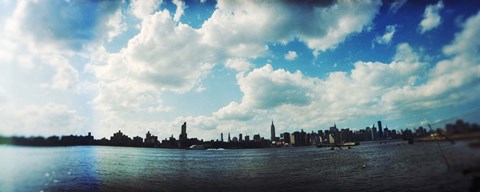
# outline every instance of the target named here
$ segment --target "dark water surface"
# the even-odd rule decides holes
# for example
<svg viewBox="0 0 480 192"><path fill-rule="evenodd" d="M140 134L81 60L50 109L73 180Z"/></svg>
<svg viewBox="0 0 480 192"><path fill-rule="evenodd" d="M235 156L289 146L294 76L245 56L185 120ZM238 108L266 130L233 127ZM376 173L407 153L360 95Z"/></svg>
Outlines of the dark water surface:
<svg viewBox="0 0 480 192"><path fill-rule="evenodd" d="M435 143L417 143L410 145L403 142L375 143L364 143L351 149L335 150L310 147L253 149L217 150L194 151L190 150L91 146L68 147L30 147L0 146L0 191L467 191L472 184L472 175L463 175L462 170L480 165L480 149L468 148L466 142L460 142L453 145L446 143L440 143L450 165L449 170Z"/></svg>

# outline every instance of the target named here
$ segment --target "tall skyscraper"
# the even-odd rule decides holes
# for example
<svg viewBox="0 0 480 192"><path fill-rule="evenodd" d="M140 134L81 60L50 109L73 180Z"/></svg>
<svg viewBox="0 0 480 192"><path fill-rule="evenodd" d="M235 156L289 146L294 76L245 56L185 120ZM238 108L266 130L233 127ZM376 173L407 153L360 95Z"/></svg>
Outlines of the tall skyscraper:
<svg viewBox="0 0 480 192"><path fill-rule="evenodd" d="M223 142L224 141L223 137L223 133L221 133L221 140L219 141Z"/></svg>
<svg viewBox="0 0 480 192"><path fill-rule="evenodd" d="M186 126L187 126L185 121L184 123L181 127L181 133L179 137L179 140L183 140L181 139L185 140L187 139Z"/></svg>
<svg viewBox="0 0 480 192"><path fill-rule="evenodd" d="M383 137L383 130L382 132L383 129L381 121L376 122L378 123L378 134L379 138Z"/></svg>
<svg viewBox="0 0 480 192"><path fill-rule="evenodd" d="M290 144L291 143L290 140L290 133L286 132L282 134L284 135L283 136L284 142Z"/></svg>
<svg viewBox="0 0 480 192"><path fill-rule="evenodd" d="M230 131L228 134L228 142L232 142L231 141Z"/></svg>
<svg viewBox="0 0 480 192"><path fill-rule="evenodd" d="M184 123L181 127L181 134L179 136L179 147L182 148L189 147L185 145L187 145L187 142L188 138L187 140L186 126L187 126L185 121Z"/></svg>
<svg viewBox="0 0 480 192"><path fill-rule="evenodd" d="M240 132L239 137L239 142L242 142L243 140L242 134Z"/></svg>
<svg viewBox="0 0 480 192"><path fill-rule="evenodd" d="M275 141L275 127L273 122L272 120L271 129L271 141Z"/></svg>

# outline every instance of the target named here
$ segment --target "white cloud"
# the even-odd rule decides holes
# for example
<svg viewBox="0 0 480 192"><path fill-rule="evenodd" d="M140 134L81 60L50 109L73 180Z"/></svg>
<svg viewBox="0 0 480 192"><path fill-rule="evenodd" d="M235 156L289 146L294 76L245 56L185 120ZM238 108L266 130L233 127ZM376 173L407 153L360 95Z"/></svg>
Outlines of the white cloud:
<svg viewBox="0 0 480 192"><path fill-rule="evenodd" d="M272 119L282 127L279 131L288 131L292 129L296 129L300 126L307 129L315 129L320 125L328 124L333 121L342 122L362 117L397 113L396 108L385 104L384 95L403 87L415 85L417 78L424 73L423 64L419 61L419 57L408 44L400 44L397 48L397 53L391 63L386 64L378 62L356 62L353 69L348 73L344 72L333 72L325 79L306 76L299 72L292 73L281 69L273 70L270 64L253 70L245 75L236 75L241 90L244 95L241 103L233 102L212 114L218 122L226 121L233 126L223 130L236 131L240 124L248 122L246 126L251 126L253 130L262 129L258 122L268 122Z"/></svg>
<svg viewBox="0 0 480 192"><path fill-rule="evenodd" d="M72 90L75 89L79 81L79 74L77 70L73 67L72 66L66 58L60 57L49 57L47 63L49 65L51 65L54 70L56 70L52 80L52 83L48 86L55 89L68 89Z"/></svg>
<svg viewBox="0 0 480 192"><path fill-rule="evenodd" d="M125 25L122 21L122 13L120 9L120 2L89 2L83 3L63 1L58 1L51 3L21 0L15 3L12 15L6 17L0 42L0 59L3 65L10 66L15 75L33 74L32 80L24 77L19 83L28 84L30 89L34 89L38 86L45 88L68 90L78 92L77 84L81 83L79 71L75 67L72 61L86 59L89 49L105 39L110 40L125 30ZM95 13L95 17L90 16Z"/></svg>
<svg viewBox="0 0 480 192"><path fill-rule="evenodd" d="M297 52L293 51L289 51L285 54L284 58L287 60L291 61L297 58L298 54L297 56Z"/></svg>
<svg viewBox="0 0 480 192"><path fill-rule="evenodd" d="M218 120L233 120L246 121L251 119L255 116L254 115L252 110L246 108L245 105L239 105L239 104L235 102L231 102L230 104L213 113L213 116Z"/></svg>
<svg viewBox="0 0 480 192"><path fill-rule="evenodd" d="M115 37L122 33L123 32L127 29L127 25L123 20L123 16L122 11L123 10L119 9L108 19L107 23L107 27L108 31L107 33L108 39L108 41L110 41Z"/></svg>
<svg viewBox="0 0 480 192"><path fill-rule="evenodd" d="M480 78L478 75L480 72L480 59L478 56L480 42L476 36L480 31L480 12L468 19L465 24L463 31L457 33L455 39L451 44L444 47L444 52L449 58L439 61L428 73L428 81L421 85L417 86L411 86L403 87L389 95L384 96L391 102L394 102L394 105L400 106L404 105L406 108L415 109L436 108L459 105L474 101L479 97L480 89Z"/></svg>
<svg viewBox="0 0 480 192"><path fill-rule="evenodd" d="M243 104L256 108L265 109L288 104L293 105L309 105L311 98L308 87L310 82L306 79L305 79L300 71L294 73L290 73L282 69L277 70L273 70L271 65L267 63L264 67L255 69L243 77L239 76L238 83L241 90L244 94L242 101Z"/></svg>
<svg viewBox="0 0 480 192"><path fill-rule="evenodd" d="M247 59L241 58L238 58L234 59L230 59L225 62L225 66L229 68L234 69L239 72L243 72L247 71L252 68L253 64L250 63Z"/></svg>
<svg viewBox="0 0 480 192"><path fill-rule="evenodd" d="M173 0L173 3L176 5L176 9L173 19L175 22L179 22L181 17L184 13L184 9L186 8L185 2L184 2L181 0Z"/></svg>
<svg viewBox="0 0 480 192"><path fill-rule="evenodd" d="M139 121L140 117L127 115L132 113L147 114L169 111L173 107L164 105L162 97L164 92L171 92L179 94L194 90L198 92L205 90L200 81L209 74L217 59L212 49L200 43L201 36L198 31L187 25L175 22L168 11L164 10L143 18L140 31L136 36L130 39L126 47L117 53L107 53L105 49L101 48L92 55L92 62L87 66L87 71L92 72L98 80L98 94L94 100L93 105L102 115L106 119L122 119L126 118L132 121ZM98 126L114 127L102 119Z"/></svg>
<svg viewBox="0 0 480 192"><path fill-rule="evenodd" d="M389 11L393 13L394 14L408 1L406 0L398 0L394 1L394 2L390 4Z"/></svg>
<svg viewBox="0 0 480 192"><path fill-rule="evenodd" d="M98 85L98 89L99 91L97 96L94 100L94 104L96 104L96 108L100 110L100 111L125 114L140 112L149 112L168 111L170 108L163 106L161 97L161 93L150 86L139 83L134 80L126 78L106 83L107 82L100 82Z"/></svg>
<svg viewBox="0 0 480 192"><path fill-rule="evenodd" d="M135 83L143 84L159 91L171 90L177 92L183 92L188 91L195 87L204 76L208 74L213 65L215 58L212 52L201 44L191 42L199 42L200 36L196 30L184 24L176 25L167 11L161 11L156 13L142 22L142 27L140 33L129 41L128 46L119 53L111 54L107 54L99 57L100 61L96 61L90 67L98 78L103 81L112 81L127 78L132 79Z"/></svg>
<svg viewBox="0 0 480 192"><path fill-rule="evenodd" d="M162 0L132 0L130 6L131 6L130 9L132 12L135 17L142 19L146 17L151 15L156 12L156 8L157 10L161 3L162 5Z"/></svg>
<svg viewBox="0 0 480 192"><path fill-rule="evenodd" d="M382 36L381 37L377 36L376 38L376 42L379 44L390 44L394 35L396 31L396 26L394 25L390 25L386 26L385 34Z"/></svg>
<svg viewBox="0 0 480 192"><path fill-rule="evenodd" d="M428 5L425 10L423 17L423 20L419 23L420 31L422 34L433 29L437 27L441 24L441 19L440 12L444 7L443 3L444 2L440 1L436 4L432 5Z"/></svg>
<svg viewBox="0 0 480 192"><path fill-rule="evenodd" d="M201 91L205 89L200 82L208 75L214 66L223 63L226 67L235 69L238 73L240 87L246 93L241 104L243 108L250 105L260 108L272 108L284 105L308 105L311 99L307 90L299 81L304 81L300 72L290 73L282 70L272 71L271 66L253 71L244 76L252 67L248 60L267 54L268 49L267 45L268 41L285 43L297 38L306 43L316 52L335 47L351 33L359 32L371 22L379 7L379 1L367 1L356 4L346 1L331 4L319 2L312 5L297 4L301 9L290 9L289 5L283 2L227 1L219 1L212 16L198 30L178 22L185 8L180 1L176 2L177 9L173 17L167 10L157 11L159 2L141 2L133 1L131 5L132 13L141 20L140 32L128 42L127 46L117 53L109 53L101 49L94 53L87 71L92 72L99 81L98 94L94 101L95 107L105 115L105 119L117 119L123 117L127 110L140 113L160 111L167 111L171 108L163 104L161 96L165 91L181 94L194 90ZM232 116L239 115L240 119L251 118L240 111L237 115L234 109L226 109L215 114L218 119L236 119ZM303 23L307 16L298 18L304 10L315 16L311 23ZM278 91L273 97L268 97L269 91ZM264 81L267 85L261 86L255 80ZM272 77L263 73L271 73Z"/></svg>
<svg viewBox="0 0 480 192"><path fill-rule="evenodd" d="M0 113L0 122L1 120L0 129L2 130L2 134L11 135L17 134L24 135L52 135L81 134L85 135L87 131L86 126L86 119L78 114L76 111L71 109L64 105L49 103L44 105L34 105L22 107L9 104L2 105L3 110Z"/></svg>
<svg viewBox="0 0 480 192"><path fill-rule="evenodd" d="M77 2L57 1L49 3L23 0L18 2L12 16L6 20L6 33L17 36L19 41L26 42L38 49L54 49L58 50L67 49L64 51L78 51L82 50L91 43L108 35L112 36L116 33L111 31L119 30L114 26L115 22L110 18L118 16L117 12L120 7L120 2L113 1L97 2ZM92 17L93 13L97 16Z"/></svg>
<svg viewBox="0 0 480 192"><path fill-rule="evenodd" d="M433 68L429 68L420 55L407 43L398 44L396 54L390 63L370 62L359 61L354 64L354 68L348 72L331 72L326 79L307 77L300 73L291 73L280 69L275 71L268 65L255 69L246 75L237 76L239 84L244 95L241 103L232 102L212 115L219 120L229 120L229 126L221 131L237 131L236 127L246 126L238 122L251 122L246 125L263 133L268 133L268 126L257 122L268 122L273 118L280 129L291 130L300 127L308 129L316 129L320 125L326 125L333 121L340 122L348 122L349 120L382 115L393 119L401 118L410 113L425 112L469 103L478 101L480 90L480 59L478 55L480 42L476 36L480 31L480 12L467 20L462 31L457 34L454 41L443 49L447 58L436 63ZM295 102L288 99L294 96L304 102ZM299 90L292 94L283 94L285 90ZM283 86L281 82L288 82L288 89Z"/></svg>
<svg viewBox="0 0 480 192"><path fill-rule="evenodd" d="M295 4L294 6L299 8L293 9L290 4L279 1L268 1L264 2L250 1L218 1L216 10L211 17L202 26L201 32L205 34L204 42L214 47L220 48L229 45L226 49L226 55L232 57L237 57L254 58L265 53L266 51L265 43L271 41L276 42L276 41L285 43L297 38L306 43L308 47L312 49L315 54L322 51L335 47L346 39L349 34L361 32L371 21L378 11L380 5L380 1L363 1L355 3L348 1L339 1L330 4L325 2L315 2L311 4Z"/></svg>

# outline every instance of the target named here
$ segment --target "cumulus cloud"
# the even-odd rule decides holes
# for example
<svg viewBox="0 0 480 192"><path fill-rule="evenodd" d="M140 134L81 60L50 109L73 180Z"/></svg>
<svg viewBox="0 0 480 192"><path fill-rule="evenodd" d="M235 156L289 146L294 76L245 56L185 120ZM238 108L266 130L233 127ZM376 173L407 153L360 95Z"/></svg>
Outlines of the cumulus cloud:
<svg viewBox="0 0 480 192"><path fill-rule="evenodd" d="M234 59L230 59L225 62L225 66L229 68L234 69L239 72L243 72L247 71L253 67L253 63L252 65L247 59L243 58L238 58Z"/></svg>
<svg viewBox="0 0 480 192"><path fill-rule="evenodd" d="M127 25L124 21L123 15L121 9L119 9L108 19L107 24L107 33L108 41L112 41L112 39L116 37L127 29Z"/></svg>
<svg viewBox="0 0 480 192"><path fill-rule="evenodd" d="M420 23L419 25L420 31L422 34L433 29L437 27L441 24L441 19L440 12L444 7L443 3L444 2L440 1L436 4L432 5L428 5L425 10L423 17L423 19Z"/></svg>
<svg viewBox="0 0 480 192"><path fill-rule="evenodd" d="M265 43L269 41L287 42L297 38L306 43L308 47L312 49L315 54L335 47L340 43L345 40L348 35L360 32L371 23L371 19L377 14L381 1L364 1L356 3L352 3L349 1L336 1L335 3L321 2L315 2L311 4L293 3L289 3L281 1L266 1L262 2L252 1L218 1L216 10L211 17L204 23L201 30L205 35L204 41L208 44L214 47L221 47L228 44L226 56L254 58L265 53L266 51Z"/></svg>
<svg viewBox="0 0 480 192"><path fill-rule="evenodd" d="M170 16L168 11L162 11L155 14L143 21L141 30L139 34L130 40L126 48L117 53L112 54L106 53L104 57L100 57L101 61L96 61L95 65L91 66L94 70L98 78L110 81L124 78L126 76L148 85L155 86L160 90L171 90L183 92L192 88L210 69L213 65L213 57L210 53L203 51L201 44L191 44L191 42L198 42L199 35L197 31L187 25L181 24L177 26Z"/></svg>
<svg viewBox="0 0 480 192"><path fill-rule="evenodd" d="M395 108L385 104L384 95L406 86L415 86L418 77L425 73L420 57L414 51L408 44L404 43L397 46L397 53L391 63L369 62L357 61L350 72L332 72L324 79L306 76L299 72L292 73L281 69L273 70L271 64L255 69L244 75L236 75L241 90L244 95L241 103L233 102L212 114L218 121L233 120L237 122L267 122L272 119L283 125L283 129L296 128L299 124L304 128L314 128L322 124L326 124L333 121L341 121L368 116L395 112ZM259 125L250 125L259 129Z"/></svg>
<svg viewBox="0 0 480 192"><path fill-rule="evenodd" d="M357 116L361 114L368 115L375 115L387 113L392 109L382 105L383 100L382 96L397 88L414 84L419 74L421 74L422 64L417 58L419 57L413 52L408 44L400 44L397 48L397 54L394 58L391 63L369 62L358 61L354 64L355 68L351 70L350 75L344 72L339 72L331 73L323 83L324 84L325 94L322 98L324 101L331 104L327 106L330 110L346 116L352 115Z"/></svg>
<svg viewBox="0 0 480 192"><path fill-rule="evenodd" d="M181 0L173 0L173 3L176 5L176 9L173 19L175 22L179 22L181 17L184 13L184 9L186 8L185 2L184 2Z"/></svg>
<svg viewBox="0 0 480 192"><path fill-rule="evenodd" d="M233 120L246 121L252 119L254 116L253 111L249 111L251 110L247 108L245 108L245 105L241 105L235 102L231 102L230 104L213 113L213 116L218 120Z"/></svg>
<svg viewBox="0 0 480 192"><path fill-rule="evenodd" d="M261 68L255 69L244 77L241 77L237 80L241 90L244 94L242 101L245 105L263 109L275 107L282 105L307 105L311 102L311 97L307 87L311 84L304 77L300 71L293 73L288 72L282 69L273 71L272 65L268 64Z"/></svg>
<svg viewBox="0 0 480 192"><path fill-rule="evenodd" d="M160 5L161 3L162 5L162 0L132 0L130 3L130 9L134 16L135 16L138 18L142 19L148 16L153 14Z"/></svg>
<svg viewBox="0 0 480 192"><path fill-rule="evenodd" d="M477 54L479 50L480 41L473 35L480 32L479 23L480 25L480 13L478 13L466 21L463 31L459 32L452 43L444 47L444 53L450 58L439 61L428 73L428 81L418 86L407 86L395 91L390 94L385 96L388 101L393 102L397 106L403 105L411 109L431 108L435 108L458 105L474 101L479 97L480 89L479 83L480 79L478 75L480 71L480 59Z"/></svg>
<svg viewBox="0 0 480 192"><path fill-rule="evenodd" d="M47 64L53 66L51 67L55 70L55 74L53 77L52 81L48 86L55 89L69 89L71 90L75 88L79 81L79 74L77 70L73 67L72 66L66 58L60 57L49 57L47 63Z"/></svg>
<svg viewBox="0 0 480 192"><path fill-rule="evenodd" d="M81 82L79 72L73 64L72 59L78 60L85 59L85 54L92 47L105 39L109 41L125 30L125 25L122 19L122 13L120 7L120 2L81 2L59 1L48 3L40 1L33 1L21 0L12 5L14 9L11 15L6 18L0 43L0 59L4 65L8 65L15 69L19 68L22 71L29 71L39 77L35 83L44 88L48 88L78 91L77 84ZM17 76L17 70L12 70ZM22 80L25 82L30 80Z"/></svg>
<svg viewBox="0 0 480 192"><path fill-rule="evenodd" d="M164 106L161 96L163 92L169 91L181 94L191 90L202 90L201 80L209 73L215 62L215 56L211 49L203 45L199 39L201 37L198 31L187 25L175 22L168 11L163 10L143 19L139 33L129 41L126 47L117 53L109 53L101 47L92 57L92 61L86 69L93 73L99 81L98 86L98 94L94 101L96 108L111 115L117 115L132 112L157 112L170 110L170 106Z"/></svg>
<svg viewBox="0 0 480 192"><path fill-rule="evenodd" d="M388 25L387 27L386 25L385 34L382 36L377 36L376 38L376 42L379 44L390 44L396 31L396 26L394 25Z"/></svg>
<svg viewBox="0 0 480 192"><path fill-rule="evenodd" d="M121 113L126 114L140 112L145 111L149 112L168 111L170 108L163 106L160 92L152 88L147 85L143 85L131 79L120 79L120 80L109 82L99 82L98 87L99 92L94 101L94 105L95 103L98 110L103 111Z"/></svg>
<svg viewBox="0 0 480 192"><path fill-rule="evenodd" d="M312 93L315 89L314 80L305 76L300 72L291 73L282 69L274 70L270 64L268 64L260 68L257 68L247 74L241 73L237 74L237 80L243 95L241 103L233 102L213 113L212 116L221 123L235 121L235 124L240 124L243 126L231 126L231 131L236 130L240 127L250 127L248 123L244 125L241 123L252 122L261 122L277 113L267 113L283 107L307 107L312 101Z"/></svg>
<svg viewBox="0 0 480 192"><path fill-rule="evenodd" d="M115 17L115 14L120 7L120 2L113 1L95 2L78 2L58 1L46 3L37 1L19 1L12 16L6 20L6 25L7 33L20 35L19 40L27 41L38 47L53 47L59 49L69 49L77 51L82 49L94 40L107 36L114 23L110 22L111 17ZM109 25L104 25L105 22ZM112 36L114 32L109 35ZM94 18L92 15L96 15Z"/></svg>
<svg viewBox="0 0 480 192"><path fill-rule="evenodd" d="M78 114L78 112L64 105L49 103L44 105L33 105L25 107L21 107L8 104L2 105L4 110L0 113L0 122L1 120L0 128L3 134L11 135L15 134L30 135L43 135L76 134L86 134L86 119L82 116Z"/></svg>
<svg viewBox="0 0 480 192"><path fill-rule="evenodd" d="M163 104L161 96L165 91L181 94L194 90L205 90L200 81L210 73L215 65L222 64L237 71L241 88L246 93L241 107L251 105L260 108L272 108L283 105L308 105L310 98L308 91L297 81L302 81L300 72L290 73L283 70L274 71L270 65L260 70L272 73L273 78L258 71L253 71L244 76L253 66L247 60L268 54L268 41L285 43L297 38L304 42L316 52L332 48L340 43L350 34L360 32L369 24L377 12L380 5L380 1L364 1L356 4L346 1L331 3L318 2L311 5L273 1L269 2L245 1L219 1L213 14L198 30L178 22L185 8L183 2L176 0L177 10L173 16L166 10L157 10L161 1L131 1L130 11L141 20L140 32L131 39L125 48L116 53L109 53L102 49L96 52L87 68L98 80L98 94L94 101L96 108L113 116L129 111L145 112L154 111L167 111L171 108ZM236 111L226 109L216 114L217 118L232 119ZM256 80L265 82L265 87L253 87ZM273 97L267 97L268 91L276 91ZM248 115L239 113L241 119L249 119ZM286 73L285 77L276 73ZM262 91L254 94L254 89ZM303 23L310 19L312 23ZM309 15L315 16L313 20Z"/></svg>
<svg viewBox="0 0 480 192"><path fill-rule="evenodd" d="M297 56L297 52L293 51L289 51L285 54L284 58L287 60L291 61L297 58L298 54Z"/></svg>

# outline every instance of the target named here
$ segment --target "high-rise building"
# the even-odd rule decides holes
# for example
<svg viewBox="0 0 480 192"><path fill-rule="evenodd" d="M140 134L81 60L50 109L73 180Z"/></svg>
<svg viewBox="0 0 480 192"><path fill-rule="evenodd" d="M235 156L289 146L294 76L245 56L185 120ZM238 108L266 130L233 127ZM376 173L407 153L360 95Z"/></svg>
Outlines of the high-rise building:
<svg viewBox="0 0 480 192"><path fill-rule="evenodd" d="M179 137L179 140L186 139L187 139L186 126L187 126L185 121L184 123L181 127L181 133Z"/></svg>
<svg viewBox="0 0 480 192"><path fill-rule="evenodd" d="M260 134L255 134L253 137L254 142L260 142L261 139Z"/></svg>
<svg viewBox="0 0 480 192"><path fill-rule="evenodd" d="M228 142L232 142L231 141L230 131L228 134Z"/></svg>
<svg viewBox="0 0 480 192"><path fill-rule="evenodd" d="M221 137L220 141L223 142L224 141L223 137L223 133L221 133Z"/></svg>
<svg viewBox="0 0 480 192"><path fill-rule="evenodd" d="M286 132L284 133L283 134L283 139L285 143L287 143L291 144L290 137L290 133Z"/></svg>
<svg viewBox="0 0 480 192"><path fill-rule="evenodd" d="M242 142L243 140L242 134L240 132L239 136L238 140L239 138L239 142Z"/></svg>
<svg viewBox="0 0 480 192"><path fill-rule="evenodd" d="M158 138L158 137L153 135L148 131L146 134L145 141L144 139L145 146L150 147L154 146L159 143Z"/></svg>
<svg viewBox="0 0 480 192"><path fill-rule="evenodd" d="M365 140L370 141L374 139L373 133L370 127L366 127L365 132L366 135Z"/></svg>
<svg viewBox="0 0 480 192"><path fill-rule="evenodd" d="M272 120L271 129L271 141L275 141L275 127L273 122Z"/></svg>
<svg viewBox="0 0 480 192"><path fill-rule="evenodd" d="M383 129L381 121L377 121L378 125L378 134L379 138L383 137L383 130L382 132Z"/></svg>
<svg viewBox="0 0 480 192"><path fill-rule="evenodd" d="M181 134L179 136L179 147L182 148L189 147L185 145L188 143L186 143L188 139L187 140L186 126L187 126L185 121L184 123L181 127Z"/></svg>

